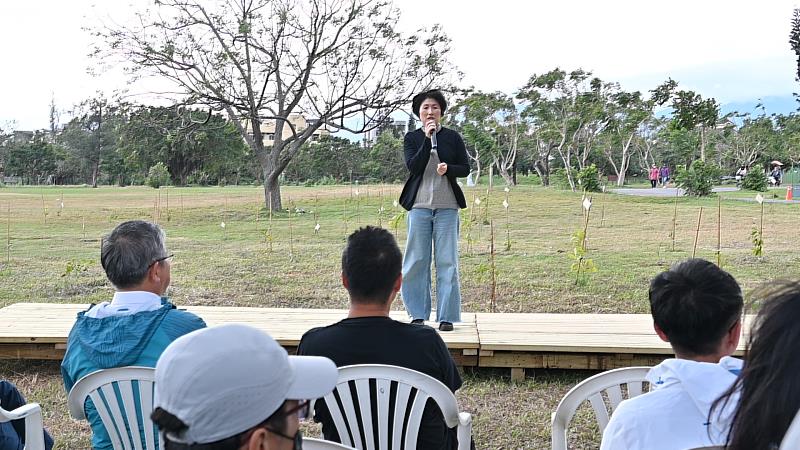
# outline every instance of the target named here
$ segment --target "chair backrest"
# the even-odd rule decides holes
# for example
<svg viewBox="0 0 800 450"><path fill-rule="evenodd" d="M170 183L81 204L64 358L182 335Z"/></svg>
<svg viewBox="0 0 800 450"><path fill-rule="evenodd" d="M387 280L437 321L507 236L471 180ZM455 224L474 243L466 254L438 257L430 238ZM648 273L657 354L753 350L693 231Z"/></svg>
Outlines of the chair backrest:
<svg viewBox="0 0 800 450"><path fill-rule="evenodd" d="M800 411L798 411L795 416L783 438L780 445L779 450L794 450L800 448Z"/></svg>
<svg viewBox="0 0 800 450"><path fill-rule="evenodd" d="M10 411L0 408L0 423L15 420L24 419L25 423L25 445L24 450L45 450L43 423L41 409L39 403L29 403Z"/></svg>
<svg viewBox="0 0 800 450"><path fill-rule="evenodd" d="M86 419L85 406L87 398L91 399L106 429L115 450L152 450L164 448L161 436L150 418L153 407L154 385L154 369L147 367L121 367L97 371L83 377L74 385L68 396L68 407L72 417L81 420Z"/></svg>
<svg viewBox="0 0 800 450"><path fill-rule="evenodd" d="M584 380L571 389L562 399L552 417L552 436L551 441L553 450L566 450L568 426L577 409L584 401L589 400L594 411L601 433L605 428L612 412L623 400L623 394L622 385L626 385L627 397L631 398L642 394L649 367L632 367L610 370L593 376Z"/></svg>
<svg viewBox="0 0 800 450"><path fill-rule="evenodd" d="M388 365L366 364L340 367L336 389L324 397L342 444L364 450L412 450L416 448L417 439L424 408L428 399L433 399L441 410L445 422L449 428L458 427L459 449L469 448L471 436L471 415L459 412L455 396L443 383L425 374L406 368ZM377 426L378 430L373 430L373 418Z"/></svg>
<svg viewBox="0 0 800 450"><path fill-rule="evenodd" d="M349 447L335 442L319 439L312 438L308 438L304 437L302 446L303 450L356 450L352 447Z"/></svg>

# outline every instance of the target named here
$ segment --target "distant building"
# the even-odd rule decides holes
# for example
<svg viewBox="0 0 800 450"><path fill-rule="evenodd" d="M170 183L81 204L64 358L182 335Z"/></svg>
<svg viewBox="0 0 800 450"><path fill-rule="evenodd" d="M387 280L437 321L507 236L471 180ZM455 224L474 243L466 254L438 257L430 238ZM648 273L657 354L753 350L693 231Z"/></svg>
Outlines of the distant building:
<svg viewBox="0 0 800 450"><path fill-rule="evenodd" d="M311 126L315 125L319 119L312 118L306 119L302 114L290 114L287 121L294 126L295 132L299 134L304 130ZM260 128L263 136L263 142L264 146L271 147L274 143L275 139L276 121L271 119L262 123ZM319 127L308 140L312 142L319 141L321 137L330 135L329 131L323 127ZM282 136L284 140L292 136L292 129L288 124L284 124L282 132Z"/></svg>
<svg viewBox="0 0 800 450"><path fill-rule="evenodd" d="M407 120L398 120L387 116L379 126L366 132L363 143L366 148L377 143L377 139L383 132L387 131L391 132L394 137L398 138L402 137L417 124L410 116Z"/></svg>

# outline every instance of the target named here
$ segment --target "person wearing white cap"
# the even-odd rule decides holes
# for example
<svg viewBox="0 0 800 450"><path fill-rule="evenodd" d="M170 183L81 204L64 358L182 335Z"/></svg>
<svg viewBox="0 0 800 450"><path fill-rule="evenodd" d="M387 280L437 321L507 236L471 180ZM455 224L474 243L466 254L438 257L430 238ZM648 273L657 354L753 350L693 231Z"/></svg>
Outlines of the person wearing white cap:
<svg viewBox="0 0 800 450"><path fill-rule="evenodd" d="M331 360L323 357L291 356L269 335L250 326L238 324L228 324L192 332L174 341L164 352L156 365L154 410L151 417L163 434L166 450L285 450L302 448L302 437L299 431L299 417L308 411L308 399L320 398L332 391L338 378L337 368Z"/></svg>

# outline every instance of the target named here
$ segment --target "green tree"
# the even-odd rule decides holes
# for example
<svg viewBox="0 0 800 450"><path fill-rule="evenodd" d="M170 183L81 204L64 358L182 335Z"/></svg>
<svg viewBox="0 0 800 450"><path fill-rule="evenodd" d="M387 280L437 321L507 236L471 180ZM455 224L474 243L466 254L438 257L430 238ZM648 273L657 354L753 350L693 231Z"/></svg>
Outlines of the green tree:
<svg viewBox="0 0 800 450"><path fill-rule="evenodd" d="M83 102L77 106L73 117L59 134L57 140L64 145L80 166L76 171L93 187L97 187L104 160L116 151L118 125L120 121L118 105L110 104L102 95ZM65 171L69 170L70 165L64 164Z"/></svg>
<svg viewBox="0 0 800 450"><path fill-rule="evenodd" d="M644 100L639 91L631 92L616 90L610 94L606 112L608 116L606 127L602 130L602 151L612 167L617 177L617 185L622 186L625 182L635 148L634 143L635 138L646 131L642 129L652 117L652 103Z"/></svg>
<svg viewBox="0 0 800 450"><path fill-rule="evenodd" d="M672 120L676 129L693 132L695 129L699 135L699 145L700 159L705 162L706 158L708 131L716 126L719 115L719 105L714 98L703 99L699 94L689 90L677 90L678 83L671 79L669 79L653 90L651 99L655 105L662 106L668 104L672 109Z"/></svg>
<svg viewBox="0 0 800 450"><path fill-rule="evenodd" d="M20 143L12 144L8 149L5 171L7 175L14 175L24 177L29 184L41 184L47 181L47 179L56 169L58 161L64 157L63 149L48 142L44 133L37 132L34 137L33 141L29 143Z"/></svg>
<svg viewBox="0 0 800 450"><path fill-rule="evenodd" d="M391 182L404 180L407 174L407 170L405 164L403 146L403 139L395 136L390 130L386 130L379 135L375 143L369 150L368 154L363 163L362 172L370 178L386 182Z"/></svg>
<svg viewBox="0 0 800 450"><path fill-rule="evenodd" d="M389 3L379 0L222 0L212 3L196 0L159 0L153 9L140 12L133 25L113 25L95 32L101 47L96 54L118 58L135 71L155 74L172 82L181 90L187 103L202 104L227 112L262 168L266 204L277 210L281 208L279 177L315 131L324 126L358 133L380 126L382 118L408 103L411 96L434 81L442 83L449 68L446 58L450 46L447 37L436 27L405 36L396 30L400 12ZM295 113L313 113L317 118L304 130L295 129L288 118ZM265 148L261 125L266 121L276 121L274 144ZM358 115L364 118L356 128L344 119ZM292 130L286 139L283 133L286 126Z"/></svg>
<svg viewBox="0 0 800 450"><path fill-rule="evenodd" d="M218 114L186 108L177 105L169 107L129 106L128 119L120 128L120 153L128 165L143 173L158 162L163 162L168 169L175 183L179 185L187 184L190 174L200 171L206 174L209 181L216 182L223 179L227 180L236 179L249 159L248 149L234 125Z"/></svg>
<svg viewBox="0 0 800 450"><path fill-rule="evenodd" d="M306 181L317 182L325 178L340 182L349 181L352 174L361 174L366 153L360 144L337 136L323 136L319 141L306 143L303 147L301 152L296 156L286 170L286 179L299 182Z"/></svg>
<svg viewBox="0 0 800 450"><path fill-rule="evenodd" d="M549 153L555 151L561 160L567 180L572 190L575 190L575 172L588 163L595 142L604 126L606 116L603 112L602 92L609 85L592 76L591 72L580 69L569 72L557 68L542 75L533 74L516 95L524 104L521 117L527 121L527 125L536 142L540 160L544 160L542 152L549 158Z"/></svg>

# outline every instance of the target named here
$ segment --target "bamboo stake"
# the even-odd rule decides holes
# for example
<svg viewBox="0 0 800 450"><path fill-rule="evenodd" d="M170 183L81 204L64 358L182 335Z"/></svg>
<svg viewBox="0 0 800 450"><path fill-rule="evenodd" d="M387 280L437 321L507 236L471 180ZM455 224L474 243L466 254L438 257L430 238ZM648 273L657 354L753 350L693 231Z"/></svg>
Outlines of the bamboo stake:
<svg viewBox="0 0 800 450"><path fill-rule="evenodd" d="M11 266L10 265L11 243L10 233L11 219L11 201L7 205L7 225L6 229L7 233L6 245L7 255L7 265Z"/></svg>
<svg viewBox="0 0 800 450"><path fill-rule="evenodd" d="M491 281L490 306L491 312L495 312L496 308L496 287L497 283L496 276L495 253L494 238L494 231L493 220L490 220L490 259Z"/></svg>
<svg viewBox="0 0 800 450"><path fill-rule="evenodd" d="M42 193L41 198L41 199L43 214L43 221L46 226L47 223L47 213L44 196Z"/></svg>
<svg viewBox="0 0 800 450"><path fill-rule="evenodd" d="M763 222L764 214L764 204L765 203L761 202L761 215L760 220L759 235L762 242L762 253L763 251L763 242L764 238L763 231L763 226L764 220Z"/></svg>
<svg viewBox="0 0 800 450"><path fill-rule="evenodd" d="M717 242L717 263L718 267L721 267L721 197L718 197L718 205Z"/></svg>
<svg viewBox="0 0 800 450"><path fill-rule="evenodd" d="M678 194L679 190L676 188L676 193L674 205L674 209L672 223L673 227L672 228L672 252L675 252L676 230L677 216L678 198Z"/></svg>
<svg viewBox="0 0 800 450"><path fill-rule="evenodd" d="M289 240L290 260L294 261L293 240L293 213L295 209L293 204L289 199L289 212L288 216L289 234Z"/></svg>
<svg viewBox="0 0 800 450"><path fill-rule="evenodd" d="M696 254L697 243L698 243L700 227L703 209L701 205L699 212L697 225L696 232L693 249L692 254L692 258L694 258Z"/></svg>
<svg viewBox="0 0 800 450"><path fill-rule="evenodd" d="M268 238L269 249L269 253L272 253L273 249L272 225L273 220L272 197L268 196L269 209L267 238Z"/></svg>

